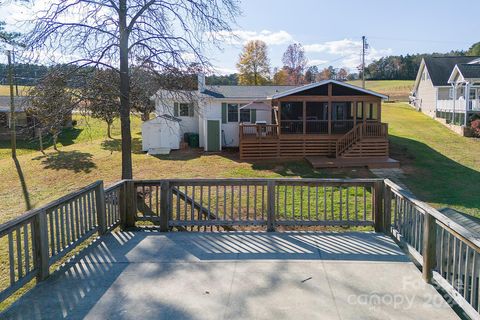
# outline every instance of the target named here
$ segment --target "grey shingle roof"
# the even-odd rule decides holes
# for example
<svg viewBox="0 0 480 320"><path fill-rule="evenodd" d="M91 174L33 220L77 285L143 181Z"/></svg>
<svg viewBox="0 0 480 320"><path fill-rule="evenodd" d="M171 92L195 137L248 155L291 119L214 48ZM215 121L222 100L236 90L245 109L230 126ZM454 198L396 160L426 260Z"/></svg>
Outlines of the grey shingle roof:
<svg viewBox="0 0 480 320"><path fill-rule="evenodd" d="M14 97L15 110L18 112L23 112L27 106L27 97ZM0 112L10 112L10 97L8 96L0 96Z"/></svg>
<svg viewBox="0 0 480 320"><path fill-rule="evenodd" d="M278 93L286 91L298 86L236 86L223 86L206 85L206 90L202 93L216 98L253 98L264 99Z"/></svg>
<svg viewBox="0 0 480 320"><path fill-rule="evenodd" d="M480 64L458 64L457 66L464 78L480 78Z"/></svg>
<svg viewBox="0 0 480 320"><path fill-rule="evenodd" d="M449 56L447 57L428 57L424 58L424 60L434 86L448 86L448 80L450 76L455 65L460 64L466 64L480 57L470 56Z"/></svg>

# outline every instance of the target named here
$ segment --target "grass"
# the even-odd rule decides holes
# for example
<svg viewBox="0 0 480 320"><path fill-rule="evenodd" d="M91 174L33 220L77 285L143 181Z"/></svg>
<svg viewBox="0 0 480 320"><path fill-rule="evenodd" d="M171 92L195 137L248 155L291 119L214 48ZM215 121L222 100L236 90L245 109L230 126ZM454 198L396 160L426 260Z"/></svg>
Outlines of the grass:
<svg viewBox="0 0 480 320"><path fill-rule="evenodd" d="M0 85L0 96L6 96L10 95L10 89L9 85ZM19 95L22 96L26 94L30 87L28 86L18 86L19 91ZM14 91L15 93L15 89L14 87Z"/></svg>
<svg viewBox="0 0 480 320"><path fill-rule="evenodd" d="M366 88L389 96L389 101L408 101L408 97L412 89L414 84L414 80L374 80L370 81L366 81ZM356 80L354 81L349 81L349 83L357 86L361 86L362 84L361 80Z"/></svg>
<svg viewBox="0 0 480 320"><path fill-rule="evenodd" d="M60 151L56 152L49 146L45 156L37 151L35 142L19 146L18 166L10 159L8 143L0 145L0 191L0 224L10 220L23 212L25 207L19 175L23 176L33 206L37 207L101 178L107 186L120 179L121 162L119 124L115 123L113 129L114 139L106 139L106 127L104 123L93 119L76 117L78 124L75 128L66 130L60 137ZM420 198L437 207L450 206L480 218L480 198L475 188L480 178L480 140L460 137L437 122L420 113L403 103L384 104L383 121L389 123L392 157L400 160L405 174L404 183ZM374 176L366 169L332 170L314 170L304 161L265 161L256 163L240 162L236 152L225 152L221 154L206 155L199 151L175 152L168 156L149 157L141 152L140 120L132 116L133 150L133 171L136 179L170 178L223 177L303 177L307 178L346 177L352 178ZM297 209L306 202L298 197L291 199L292 191L288 190L286 198L288 208L294 202ZM6 245L0 245L0 261L7 261ZM6 266L0 262L0 274L8 275ZM0 275L0 288L6 286L7 278ZM298 217L297 211L287 211L287 215ZM339 195L335 195L334 207Z"/></svg>
<svg viewBox="0 0 480 320"><path fill-rule="evenodd" d="M430 203L436 207L449 206L478 217L480 217L480 199L477 188L480 178L480 139L462 137L454 133L438 122L414 110L406 104L385 104L383 111L383 121L389 123L389 130L391 145L391 156L401 161L405 176L405 183L420 199Z"/></svg>

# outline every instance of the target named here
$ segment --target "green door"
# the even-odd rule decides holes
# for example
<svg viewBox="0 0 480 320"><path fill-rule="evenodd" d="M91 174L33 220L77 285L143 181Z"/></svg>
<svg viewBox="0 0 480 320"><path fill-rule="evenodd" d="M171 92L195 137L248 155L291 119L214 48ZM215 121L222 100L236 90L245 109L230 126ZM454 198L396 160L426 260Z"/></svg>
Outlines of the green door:
<svg viewBox="0 0 480 320"><path fill-rule="evenodd" d="M218 120L207 120L207 151L220 151L220 121Z"/></svg>

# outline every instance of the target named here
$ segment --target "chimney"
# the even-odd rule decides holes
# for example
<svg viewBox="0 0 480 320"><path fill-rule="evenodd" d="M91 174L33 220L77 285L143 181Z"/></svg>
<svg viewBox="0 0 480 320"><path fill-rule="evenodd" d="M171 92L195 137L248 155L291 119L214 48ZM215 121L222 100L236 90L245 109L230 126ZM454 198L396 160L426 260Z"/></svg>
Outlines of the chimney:
<svg viewBox="0 0 480 320"><path fill-rule="evenodd" d="M202 93L201 92L205 91L205 74L203 72L199 72L198 75L198 92Z"/></svg>

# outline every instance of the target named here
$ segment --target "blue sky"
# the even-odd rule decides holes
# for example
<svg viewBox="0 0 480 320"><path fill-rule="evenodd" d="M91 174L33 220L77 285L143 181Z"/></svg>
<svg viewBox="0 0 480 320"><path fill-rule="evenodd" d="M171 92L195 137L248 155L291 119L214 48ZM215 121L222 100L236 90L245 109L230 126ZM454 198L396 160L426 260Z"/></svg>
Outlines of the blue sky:
<svg viewBox="0 0 480 320"><path fill-rule="evenodd" d="M365 35L371 48L368 57L370 61L384 55L395 54L445 52L454 49L466 49L473 43L480 41L480 0L455 1L437 0L403 0L391 1L369 0L360 1L348 0L325 1L303 0L243 0L241 4L243 13L233 28L243 41L256 38L264 39L269 44L269 52L272 66L281 66L281 57L287 45L293 42L301 42L307 50L307 56L312 64L319 64L320 69L331 64L337 67L344 66L354 69L360 62L361 36ZM234 71L242 43L232 45L226 44L223 52L213 53L214 63L223 72Z"/></svg>
<svg viewBox="0 0 480 320"><path fill-rule="evenodd" d="M443 0L398 0L394 1L366 0L240 0L242 14L232 26L237 38L226 37L222 50L209 50L208 54L218 73L228 73L235 72L235 66L244 43L249 40L260 39L268 43L271 67L280 67L282 55L289 43L299 42L304 45L309 63L323 68L332 65L336 67L347 67L353 72L360 63L361 43L362 34L366 36L370 47L367 57L367 62L391 54L445 52L455 49L467 49L474 43L480 41L480 0L465 0L461 1ZM14 22L21 16L29 17L28 10L14 1L8 1L0 9L0 20L5 20L10 24L9 29L19 28ZM49 0L38 0L39 4ZM5 60L3 54L0 61Z"/></svg>

